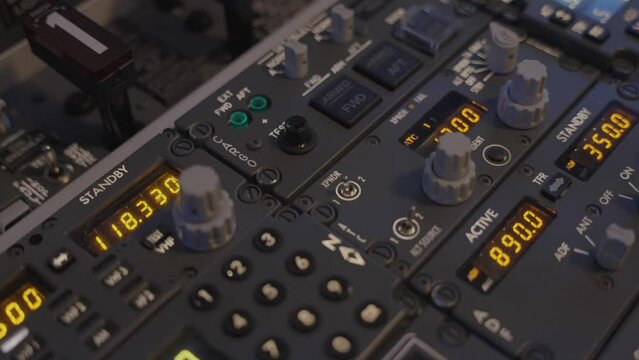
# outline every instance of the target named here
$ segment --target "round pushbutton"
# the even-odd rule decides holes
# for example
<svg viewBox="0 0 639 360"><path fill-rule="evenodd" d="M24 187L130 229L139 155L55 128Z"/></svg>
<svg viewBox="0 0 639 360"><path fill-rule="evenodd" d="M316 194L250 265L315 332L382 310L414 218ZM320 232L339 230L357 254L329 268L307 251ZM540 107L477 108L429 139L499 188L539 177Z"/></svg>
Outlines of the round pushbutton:
<svg viewBox="0 0 639 360"><path fill-rule="evenodd" d="M288 346L281 339L275 338L266 338L259 346L257 352L257 358L260 360L284 360L288 358L289 354Z"/></svg>
<svg viewBox="0 0 639 360"><path fill-rule="evenodd" d="M483 156L486 162L494 166L503 166L509 163L511 158L511 154L509 150L503 146L498 144L494 144L488 146L484 148L483 152Z"/></svg>
<svg viewBox="0 0 639 360"><path fill-rule="evenodd" d="M317 313L313 309L309 307L303 307L294 312L292 317L291 322L294 328L302 332L307 332L311 331L317 327L319 323L319 317Z"/></svg>
<svg viewBox="0 0 639 360"><path fill-rule="evenodd" d="M278 282L273 280L269 280L260 284L257 288L255 294L256 300L261 303L265 305L274 305L278 304L283 300L285 295L285 291L283 285Z"/></svg>
<svg viewBox="0 0 639 360"><path fill-rule="evenodd" d="M383 308L378 303L374 302L369 302L364 304L358 309L357 316L359 322L363 325L369 327L375 327L379 326L384 323L385 319L385 312Z"/></svg>
<svg viewBox="0 0 639 360"><path fill-rule="evenodd" d="M257 249L263 252L272 252L279 248L282 242L282 238L280 234L274 230L268 229L263 230L254 237L254 244Z"/></svg>
<svg viewBox="0 0 639 360"><path fill-rule="evenodd" d="M330 356L337 359L347 359L351 358L355 355L356 351L355 345L353 341L350 336L343 334L338 334L333 336L329 339L328 346L328 351Z"/></svg>
<svg viewBox="0 0 639 360"><path fill-rule="evenodd" d="M222 269L223 274L227 279L232 280L243 280L249 275L250 271L250 265L247 259L243 257L239 256L238 257L234 257L226 261Z"/></svg>
<svg viewBox="0 0 639 360"><path fill-rule="evenodd" d="M190 297L190 303L195 309L203 311L212 309L217 302L218 298L218 293L215 287L211 285L203 285L197 288L193 292Z"/></svg>
<svg viewBox="0 0 639 360"><path fill-rule="evenodd" d="M341 277L331 277L322 282L320 289L322 295L325 299L333 301L340 301L348 298L350 291L349 285L347 281Z"/></svg>
<svg viewBox="0 0 639 360"><path fill-rule="evenodd" d="M248 312L241 310L235 310L227 315L223 322L223 327L225 332L230 336L239 337L247 335L252 329L254 325L254 321Z"/></svg>
<svg viewBox="0 0 639 360"><path fill-rule="evenodd" d="M295 275L299 275L301 276L310 274L314 268L314 260L311 254L305 251L298 251L289 257L287 261L287 267L289 271Z"/></svg>

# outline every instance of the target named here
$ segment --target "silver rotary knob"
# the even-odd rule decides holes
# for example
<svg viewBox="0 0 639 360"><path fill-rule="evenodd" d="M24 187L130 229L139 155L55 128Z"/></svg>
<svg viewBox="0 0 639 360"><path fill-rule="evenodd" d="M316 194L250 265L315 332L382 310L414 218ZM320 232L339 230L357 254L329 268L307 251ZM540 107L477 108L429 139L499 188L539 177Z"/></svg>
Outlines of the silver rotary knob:
<svg viewBox="0 0 639 360"><path fill-rule="evenodd" d="M475 164L471 158L471 142L468 137L460 133L448 133L440 138L436 151L431 154L426 160L422 180L422 188L427 197L437 203L444 205L456 205L468 199L472 194L474 188L476 173Z"/></svg>
<svg viewBox="0 0 639 360"><path fill-rule="evenodd" d="M208 251L221 247L231 240L236 228L233 203L228 193L222 188L219 176L213 168L207 166L195 165L184 170L179 178L180 188L180 196L174 205L173 215L177 236L187 248L197 251Z"/></svg>
<svg viewBox="0 0 639 360"><path fill-rule="evenodd" d="M622 267L636 240L635 230L622 227L615 223L612 223L606 229L604 241L599 244L596 256L597 263L603 268L607 270L617 270Z"/></svg>
<svg viewBox="0 0 639 360"><path fill-rule="evenodd" d="M537 60L524 60L518 64L512 79L503 85L499 97L497 111L499 119L507 125L516 129L530 129L539 126L544 120L549 101L549 93L545 86L547 75L547 67Z"/></svg>

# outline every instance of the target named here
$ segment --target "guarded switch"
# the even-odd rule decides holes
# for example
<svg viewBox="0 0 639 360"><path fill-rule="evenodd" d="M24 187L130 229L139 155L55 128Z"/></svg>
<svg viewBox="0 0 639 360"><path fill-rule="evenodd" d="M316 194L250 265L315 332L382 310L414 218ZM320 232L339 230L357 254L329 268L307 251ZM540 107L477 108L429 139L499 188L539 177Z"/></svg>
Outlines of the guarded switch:
<svg viewBox="0 0 639 360"><path fill-rule="evenodd" d="M206 251L213 250L222 246L231 240L236 228L233 203L228 193L222 189L220 178L215 170L208 166L196 165L183 171L179 178L181 193L173 208L173 216L178 237L187 248L197 251Z"/></svg>
<svg viewBox="0 0 639 360"><path fill-rule="evenodd" d="M516 69L519 46L519 36L513 31L502 25L497 22L492 22L490 25L490 35L487 46L488 50L487 61L488 66L495 74L505 74L513 72Z"/></svg>
<svg viewBox="0 0 639 360"><path fill-rule="evenodd" d="M355 18L353 10L341 4L339 4L332 8L330 13L331 21L331 27L330 34L333 41L337 43L348 43L352 41L354 37L354 26Z"/></svg>
<svg viewBox="0 0 639 360"><path fill-rule="evenodd" d="M624 228L615 223L614 223L607 226L604 240L599 244L596 256L597 263L603 268L607 270L619 270L623 265L625 260L636 240L635 230Z"/></svg>
<svg viewBox="0 0 639 360"><path fill-rule="evenodd" d="M290 78L294 79L298 79L306 76L308 72L308 46L296 40L289 40L284 44L285 58L285 62L284 67L286 75Z"/></svg>
<svg viewBox="0 0 639 360"><path fill-rule="evenodd" d="M472 194L474 187L476 174L475 165L470 156L472 148L470 139L466 136L460 133L448 133L441 137L437 147L436 151L429 156L426 161L422 181L422 188L425 194L432 200L437 203L444 205L456 205L468 199Z"/></svg>
<svg viewBox="0 0 639 360"><path fill-rule="evenodd" d="M540 125L544 120L549 101L549 93L545 86L547 75L546 66L536 60L524 60L517 65L517 68L511 80L507 82L502 86L498 101L497 113L500 120L509 126L516 129L531 129Z"/></svg>

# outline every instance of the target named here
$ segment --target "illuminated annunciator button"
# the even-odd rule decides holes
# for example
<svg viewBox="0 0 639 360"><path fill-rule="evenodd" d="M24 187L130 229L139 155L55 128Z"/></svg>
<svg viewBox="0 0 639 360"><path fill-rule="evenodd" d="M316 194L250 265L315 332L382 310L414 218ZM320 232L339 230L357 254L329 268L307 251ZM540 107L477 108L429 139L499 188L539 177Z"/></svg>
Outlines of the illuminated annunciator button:
<svg viewBox="0 0 639 360"><path fill-rule="evenodd" d="M229 242L233 236L236 228L233 203L228 193L223 190L218 174L212 167L196 165L184 170L179 178L180 188L180 198L174 203L173 216L177 234L182 243L189 249L197 251L206 251L213 250L222 246Z"/></svg>
<svg viewBox="0 0 639 360"><path fill-rule="evenodd" d="M456 205L468 199L472 194L474 187L476 174L475 165L471 158L471 142L468 137L460 133L447 133L439 139L436 151L431 154L426 160L422 180L422 188L426 196L435 202L442 205Z"/></svg>

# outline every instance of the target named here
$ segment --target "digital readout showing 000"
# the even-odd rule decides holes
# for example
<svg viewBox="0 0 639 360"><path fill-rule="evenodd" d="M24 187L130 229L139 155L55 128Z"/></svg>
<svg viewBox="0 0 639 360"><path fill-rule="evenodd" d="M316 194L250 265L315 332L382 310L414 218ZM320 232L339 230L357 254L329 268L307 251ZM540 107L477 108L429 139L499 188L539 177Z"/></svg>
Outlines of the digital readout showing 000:
<svg viewBox="0 0 639 360"><path fill-rule="evenodd" d="M177 170L164 166L148 177L139 182L139 184L150 184L144 187L134 186L134 190L128 191L115 202L123 205L100 213L102 219L106 212L106 220L102 221L82 232L85 235L81 237L79 242L82 247L93 255L96 256L106 251L114 244L127 239L141 227L143 223L154 216L161 209L167 207L180 193ZM95 219L90 219L88 223L95 223ZM135 189L143 188L141 191Z"/></svg>
<svg viewBox="0 0 639 360"><path fill-rule="evenodd" d="M400 139L400 143L415 151L423 156L427 156L433 149L441 136L447 133L459 132L465 134L472 130L482 119L483 115L488 111L487 107L456 92L450 92L445 96L423 117L408 130Z"/></svg>
<svg viewBox="0 0 639 360"><path fill-rule="evenodd" d="M509 272L529 249L541 236L555 218L555 213L540 205L534 200L527 198L520 202L513 212L503 221L499 229L482 248L480 252L474 255L463 269L462 274L470 283L487 292Z"/></svg>
<svg viewBox="0 0 639 360"><path fill-rule="evenodd" d="M10 332L24 323L31 315L42 307L49 290L37 276L29 271L23 270L18 277L17 277L2 289L0 291L0 342L5 339Z"/></svg>
<svg viewBox="0 0 639 360"><path fill-rule="evenodd" d="M587 129L559 159L557 165L578 178L585 181L589 179L619 145L637 123L639 116L634 112L626 108L622 104L612 101L597 118L595 122L591 128Z"/></svg>

